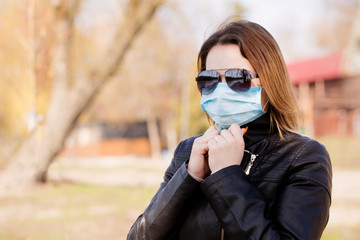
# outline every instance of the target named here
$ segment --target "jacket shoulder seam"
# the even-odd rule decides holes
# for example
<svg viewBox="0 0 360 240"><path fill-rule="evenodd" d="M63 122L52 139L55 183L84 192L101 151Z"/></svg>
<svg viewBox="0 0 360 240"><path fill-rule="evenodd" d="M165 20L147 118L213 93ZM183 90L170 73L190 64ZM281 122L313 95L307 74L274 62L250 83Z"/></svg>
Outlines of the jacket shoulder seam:
<svg viewBox="0 0 360 240"><path fill-rule="evenodd" d="M330 198L331 198L331 194L327 186L326 185L321 183L322 182L317 179L312 177L311 177L307 175L301 174L295 174L288 180L298 179L302 179L310 181L320 186L326 190Z"/></svg>

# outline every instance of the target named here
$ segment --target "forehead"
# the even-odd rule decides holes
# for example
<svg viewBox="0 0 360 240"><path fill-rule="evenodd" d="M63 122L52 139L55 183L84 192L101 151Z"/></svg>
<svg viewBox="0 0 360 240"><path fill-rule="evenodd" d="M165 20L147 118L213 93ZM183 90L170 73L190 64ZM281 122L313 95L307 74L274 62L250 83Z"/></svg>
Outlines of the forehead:
<svg viewBox="0 0 360 240"><path fill-rule="evenodd" d="M232 44L228 44L222 45L218 44L211 48L207 56L206 61L206 68L207 70L214 69L220 69L239 68L243 68L249 70L250 72L254 72L254 70L252 66L248 60L241 55L238 45Z"/></svg>

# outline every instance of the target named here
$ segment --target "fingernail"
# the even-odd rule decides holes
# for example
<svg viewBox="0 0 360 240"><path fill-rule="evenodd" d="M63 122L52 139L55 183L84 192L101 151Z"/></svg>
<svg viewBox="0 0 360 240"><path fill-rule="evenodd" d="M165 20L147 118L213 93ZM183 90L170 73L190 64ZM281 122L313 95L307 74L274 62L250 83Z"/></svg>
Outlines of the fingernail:
<svg viewBox="0 0 360 240"><path fill-rule="evenodd" d="M244 131L243 134L244 136L246 132L247 132L248 128L248 127L249 126L247 126Z"/></svg>

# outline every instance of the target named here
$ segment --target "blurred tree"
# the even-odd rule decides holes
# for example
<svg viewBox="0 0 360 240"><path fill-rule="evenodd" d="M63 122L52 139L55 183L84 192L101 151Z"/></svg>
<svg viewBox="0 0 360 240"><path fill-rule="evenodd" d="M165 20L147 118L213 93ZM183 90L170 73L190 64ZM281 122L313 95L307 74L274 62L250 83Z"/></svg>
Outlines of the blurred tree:
<svg viewBox="0 0 360 240"><path fill-rule="evenodd" d="M344 59L343 64L344 70L347 74L352 75L359 75L360 73L360 0L358 0L356 13L351 25L352 27L350 31L350 35L347 42L346 42L344 54Z"/></svg>
<svg viewBox="0 0 360 240"><path fill-rule="evenodd" d="M25 82L29 82L30 89L37 89L34 85L38 82L43 82L46 86L51 80L50 99L47 105L44 120L41 125L34 129L2 171L0 177L0 190L4 191L17 189L33 185L37 182L46 180L47 169L61 149L67 136L74 126L79 117L99 91L118 71L133 42L144 27L152 18L157 8L162 4L164 0L148 1L131 0L123 2L123 10L119 18L112 40L109 44L107 49L95 49L87 48L81 45L92 45L82 40L76 20L81 12L83 1L79 0L68 1L64 0L54 1L42 1L38 3L34 0L28 0L27 5L27 13L28 33L25 43L28 55L25 61L28 71ZM35 100L29 99L30 110L35 109Z"/></svg>
<svg viewBox="0 0 360 240"><path fill-rule="evenodd" d="M9 156L17 146L16 144L9 144L9 139L11 135L16 136L22 136L27 132L26 127L26 118L23 114L30 106L30 82L28 79L33 76L30 70L30 65L29 61L31 56L29 53L30 45L27 40L32 36L28 36L30 31L27 31L29 24L19 24L20 20L18 16L26 16L26 9L18 4L6 4L3 1L0 10L0 14L5 21L0 21L0 32L1 36L7 36L0 38L0 66L0 87L1 91L0 98L1 105L0 110L0 150L5 156Z"/></svg>
<svg viewBox="0 0 360 240"><path fill-rule="evenodd" d="M358 0L339 1L335 0L325 0L325 6L323 14L319 20L313 26L313 32L317 34L315 34L318 44L323 47L331 51L336 51L343 50L349 42L349 38L353 30L353 26L354 20L356 16L357 9L360 8Z"/></svg>
<svg viewBox="0 0 360 240"><path fill-rule="evenodd" d="M192 79L193 72L189 72L195 64L195 56L191 57L195 51L192 43L173 35L167 36L164 31L164 27L165 23L161 19L155 18L141 34L141 36L134 41L132 50L127 56L122 66L124 70L113 79L115 80L108 84L98 96L87 112L82 116L81 121L105 122L119 124L126 122L143 121L147 122L153 157L159 157L162 147L167 147L173 144L169 144L169 139L174 133L173 121L177 118L175 110L178 106L182 108L183 106L180 101L180 97L183 91L183 84L189 82L186 80ZM117 101L113 102L116 97Z"/></svg>
<svg viewBox="0 0 360 240"><path fill-rule="evenodd" d="M151 126L155 126L154 120L159 123L161 139L157 136L153 142L157 147L153 149L153 155L159 155L159 140L164 148L173 150L178 140L178 132L180 140L186 138L194 133L199 133L199 128L204 130L203 125L209 126L199 105L200 97L195 84L196 66L196 53L193 29L178 4L174 2L167 4L166 12L162 12L162 17L155 18L136 40L133 44L133 49L127 56L123 66L124 71L117 75L114 80L106 86L83 117L81 121L109 122L118 124L122 122L145 121ZM151 132L159 132L158 128ZM117 101L113 102L116 97Z"/></svg>

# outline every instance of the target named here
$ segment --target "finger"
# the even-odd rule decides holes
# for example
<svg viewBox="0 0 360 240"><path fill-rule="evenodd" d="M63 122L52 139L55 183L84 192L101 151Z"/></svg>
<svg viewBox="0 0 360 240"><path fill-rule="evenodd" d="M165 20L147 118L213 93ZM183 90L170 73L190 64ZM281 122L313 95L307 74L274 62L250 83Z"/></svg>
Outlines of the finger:
<svg viewBox="0 0 360 240"><path fill-rule="evenodd" d="M194 144L192 150L193 151L197 152L201 154L205 154L209 149L208 147L208 143L203 141L200 141L200 138L196 138L198 139L195 139Z"/></svg>
<svg viewBox="0 0 360 240"><path fill-rule="evenodd" d="M209 147L208 143L203 143L202 142L201 147L203 151L203 154L207 153L209 151Z"/></svg>
<svg viewBox="0 0 360 240"><path fill-rule="evenodd" d="M232 134L229 130L222 130L221 132L221 136L227 141L231 140L234 136Z"/></svg>
<svg viewBox="0 0 360 240"><path fill-rule="evenodd" d="M220 134L218 130L213 126L211 126L203 135L201 138L203 139L200 141L204 141L207 142L215 136Z"/></svg>
<svg viewBox="0 0 360 240"><path fill-rule="evenodd" d="M239 139L243 138L243 131L238 124L232 124L230 128L229 129L229 130L233 136L237 139Z"/></svg>
<svg viewBox="0 0 360 240"><path fill-rule="evenodd" d="M224 137L220 136L222 135L218 135L214 137L214 139L216 142L217 143L222 144L226 143L226 139L225 141Z"/></svg>
<svg viewBox="0 0 360 240"><path fill-rule="evenodd" d="M204 135L213 134L219 134L219 132L215 127L213 124L212 126L211 126L205 131Z"/></svg>
<svg viewBox="0 0 360 240"><path fill-rule="evenodd" d="M217 144L215 140L213 139L208 142L208 147L210 151L210 148L215 148L213 147Z"/></svg>
<svg viewBox="0 0 360 240"><path fill-rule="evenodd" d="M220 134L218 133L212 132L214 133L210 133L206 135L200 136L202 137L197 138L197 142L202 143L208 143L208 141L212 139L216 136Z"/></svg>

